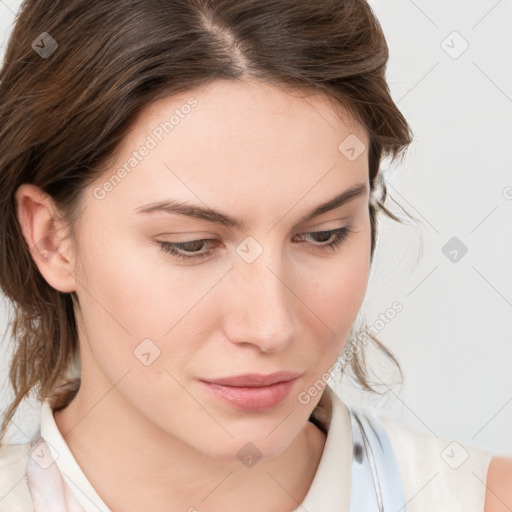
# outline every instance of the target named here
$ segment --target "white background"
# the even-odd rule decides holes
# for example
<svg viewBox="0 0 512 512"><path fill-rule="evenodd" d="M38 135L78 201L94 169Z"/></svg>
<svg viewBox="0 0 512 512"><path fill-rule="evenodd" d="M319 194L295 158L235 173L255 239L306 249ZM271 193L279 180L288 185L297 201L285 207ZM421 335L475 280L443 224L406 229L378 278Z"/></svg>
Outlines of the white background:
<svg viewBox="0 0 512 512"><path fill-rule="evenodd" d="M511 227L512 207L512 77L511 0L457 0L376 0L370 2L382 24L390 49L388 77L392 95L414 131L415 139L404 161L393 164L385 173L389 194L420 221L402 225L381 218L379 238L367 296L362 311L370 326L398 300L404 309L378 333L379 338L397 355L406 378L401 386L391 385L387 394L381 397L358 392L344 379L337 391L349 403L375 407L417 429L448 439L454 439L498 453L512 455L512 231ZM8 434L13 442L25 442L35 427L39 412L37 404L24 404ZM3 53L20 1L0 0L0 38ZM442 252L442 247L455 236L469 251L454 263ZM7 353L4 340L0 359L1 405L3 411L7 402ZM392 384L379 361L374 361L375 375ZM8 322L4 309L0 321L2 333Z"/></svg>

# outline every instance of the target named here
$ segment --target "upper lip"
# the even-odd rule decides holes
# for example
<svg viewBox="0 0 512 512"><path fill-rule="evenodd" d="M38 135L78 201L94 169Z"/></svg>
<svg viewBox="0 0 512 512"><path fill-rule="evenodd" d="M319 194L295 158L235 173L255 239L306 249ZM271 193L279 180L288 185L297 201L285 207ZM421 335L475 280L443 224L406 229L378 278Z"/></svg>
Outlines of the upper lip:
<svg viewBox="0 0 512 512"><path fill-rule="evenodd" d="M261 374L247 374L209 379L201 379L206 382L228 386L241 387L258 387L271 385L280 382L292 380L300 376L302 373L289 371L282 371L267 375Z"/></svg>

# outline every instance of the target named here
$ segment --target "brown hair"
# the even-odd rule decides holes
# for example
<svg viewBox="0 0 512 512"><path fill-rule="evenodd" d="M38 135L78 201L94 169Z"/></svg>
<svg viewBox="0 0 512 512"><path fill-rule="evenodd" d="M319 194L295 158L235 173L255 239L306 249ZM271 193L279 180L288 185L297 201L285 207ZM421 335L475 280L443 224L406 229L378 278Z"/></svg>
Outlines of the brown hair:
<svg viewBox="0 0 512 512"><path fill-rule="evenodd" d="M383 156L398 157L412 140L412 131L391 98L385 76L389 50L378 20L365 0L119 0L24 0L7 47L0 78L0 187L1 195L0 286L13 305L12 334L15 346L9 376L15 395L3 418L0 442L19 404L35 388L39 401L51 396L54 409L66 407L78 390L80 379L70 379L67 370L80 359L74 310L79 301L75 292L63 293L50 286L40 274L22 233L18 219L15 192L22 183L32 183L50 195L70 227L70 235L74 237L83 190L105 170L140 111L156 100L222 79L236 80L254 78L295 89L322 92L336 105L340 105L367 129L369 136L369 175L371 192L380 185L380 197L369 205L372 231L371 249L372 259L377 235L377 214L379 209L398 222L403 222L384 206L387 192L379 170ZM363 388L372 391L362 350L351 360L352 371ZM50 39L42 33L48 33L58 45L50 55L43 56L35 48L51 49ZM399 367L397 360L371 333L372 340Z"/></svg>

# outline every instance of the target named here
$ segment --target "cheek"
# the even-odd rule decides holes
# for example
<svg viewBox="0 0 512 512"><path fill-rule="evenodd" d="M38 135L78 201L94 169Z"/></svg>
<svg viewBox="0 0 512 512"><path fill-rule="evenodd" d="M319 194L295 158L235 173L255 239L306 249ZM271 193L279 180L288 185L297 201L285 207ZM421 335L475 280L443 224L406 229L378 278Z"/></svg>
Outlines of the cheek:
<svg viewBox="0 0 512 512"><path fill-rule="evenodd" d="M336 331L340 326L351 327L363 300L367 287L369 272L368 266L360 260L349 266L344 265L334 271L312 290L314 292L309 294L310 299L314 304L318 304L326 319L330 321L327 325L332 325L332 329Z"/></svg>
<svg viewBox="0 0 512 512"><path fill-rule="evenodd" d="M229 263L217 266L201 265L191 267L174 265L157 246L149 246L147 240L141 242L128 239L124 242L120 235L111 237L112 244L106 247L103 239L97 238L88 245L83 257L83 282L88 291L82 290L79 296L86 329L86 337L91 347L92 357L111 382L117 382L126 372L130 371L124 385L129 386L128 381L133 382L134 388L127 393L140 402L156 405L159 396L151 390L165 390L164 396L180 394L182 390L172 376L180 381L195 372L194 366L206 340L211 339L211 334L218 322L218 302L211 300L215 293L210 293L229 267ZM144 386L137 386L137 382L144 382Z"/></svg>
<svg viewBox="0 0 512 512"><path fill-rule="evenodd" d="M164 360L166 340L183 339L182 346L173 347L173 357L179 359L184 349L188 336L177 337L173 334L182 327L180 321L190 308L184 292L185 283L178 272L167 272L164 281L162 273L163 265L157 263L154 259L162 256L157 251L124 245L120 236L109 238L113 241L108 247L100 237L93 240L81 254L82 268L78 279L81 284L77 289L87 338L98 362L111 378L119 378L127 369L140 371L144 362Z"/></svg>
<svg viewBox="0 0 512 512"><path fill-rule="evenodd" d="M340 251L339 255L330 264L323 267L321 272L316 266L307 279L302 279L303 286L301 296L306 297L304 301L312 312L310 327L315 328L317 342L317 354L322 359L321 368L329 366L339 355L342 351L352 328L366 293L370 269L370 231L368 225L368 231L359 231L355 240Z"/></svg>
<svg viewBox="0 0 512 512"><path fill-rule="evenodd" d="M320 270L318 267L314 267L315 275L311 275L307 281L309 288L303 292L309 303L314 304L317 312L321 312L326 322L336 333L340 326L347 326L351 327L363 300L366 292L370 270L370 229L353 233L353 239L332 259L330 263Z"/></svg>
<svg viewBox="0 0 512 512"><path fill-rule="evenodd" d="M185 306L184 299L186 295L190 295L182 270L166 265L165 256L153 242L136 238L126 229L127 234L110 233L106 230L90 239L81 255L82 265L80 281L83 285L80 299L92 309L99 312L101 321L105 324L117 324L123 333L135 339L151 336L163 336L183 315Z"/></svg>

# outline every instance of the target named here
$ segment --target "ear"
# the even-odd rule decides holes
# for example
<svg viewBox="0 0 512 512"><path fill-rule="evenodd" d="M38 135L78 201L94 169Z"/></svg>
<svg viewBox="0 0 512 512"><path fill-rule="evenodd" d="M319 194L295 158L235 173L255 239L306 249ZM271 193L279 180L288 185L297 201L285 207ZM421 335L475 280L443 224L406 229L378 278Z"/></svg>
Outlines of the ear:
<svg viewBox="0 0 512 512"><path fill-rule="evenodd" d="M52 287L62 292L69 293L76 290L76 281L74 277L74 258L72 252L72 246L69 239L64 239L65 226L61 225L57 218L57 209L52 198L33 184L23 184L17 190L15 196L17 204L17 213L23 234L35 262L41 274Z"/></svg>

